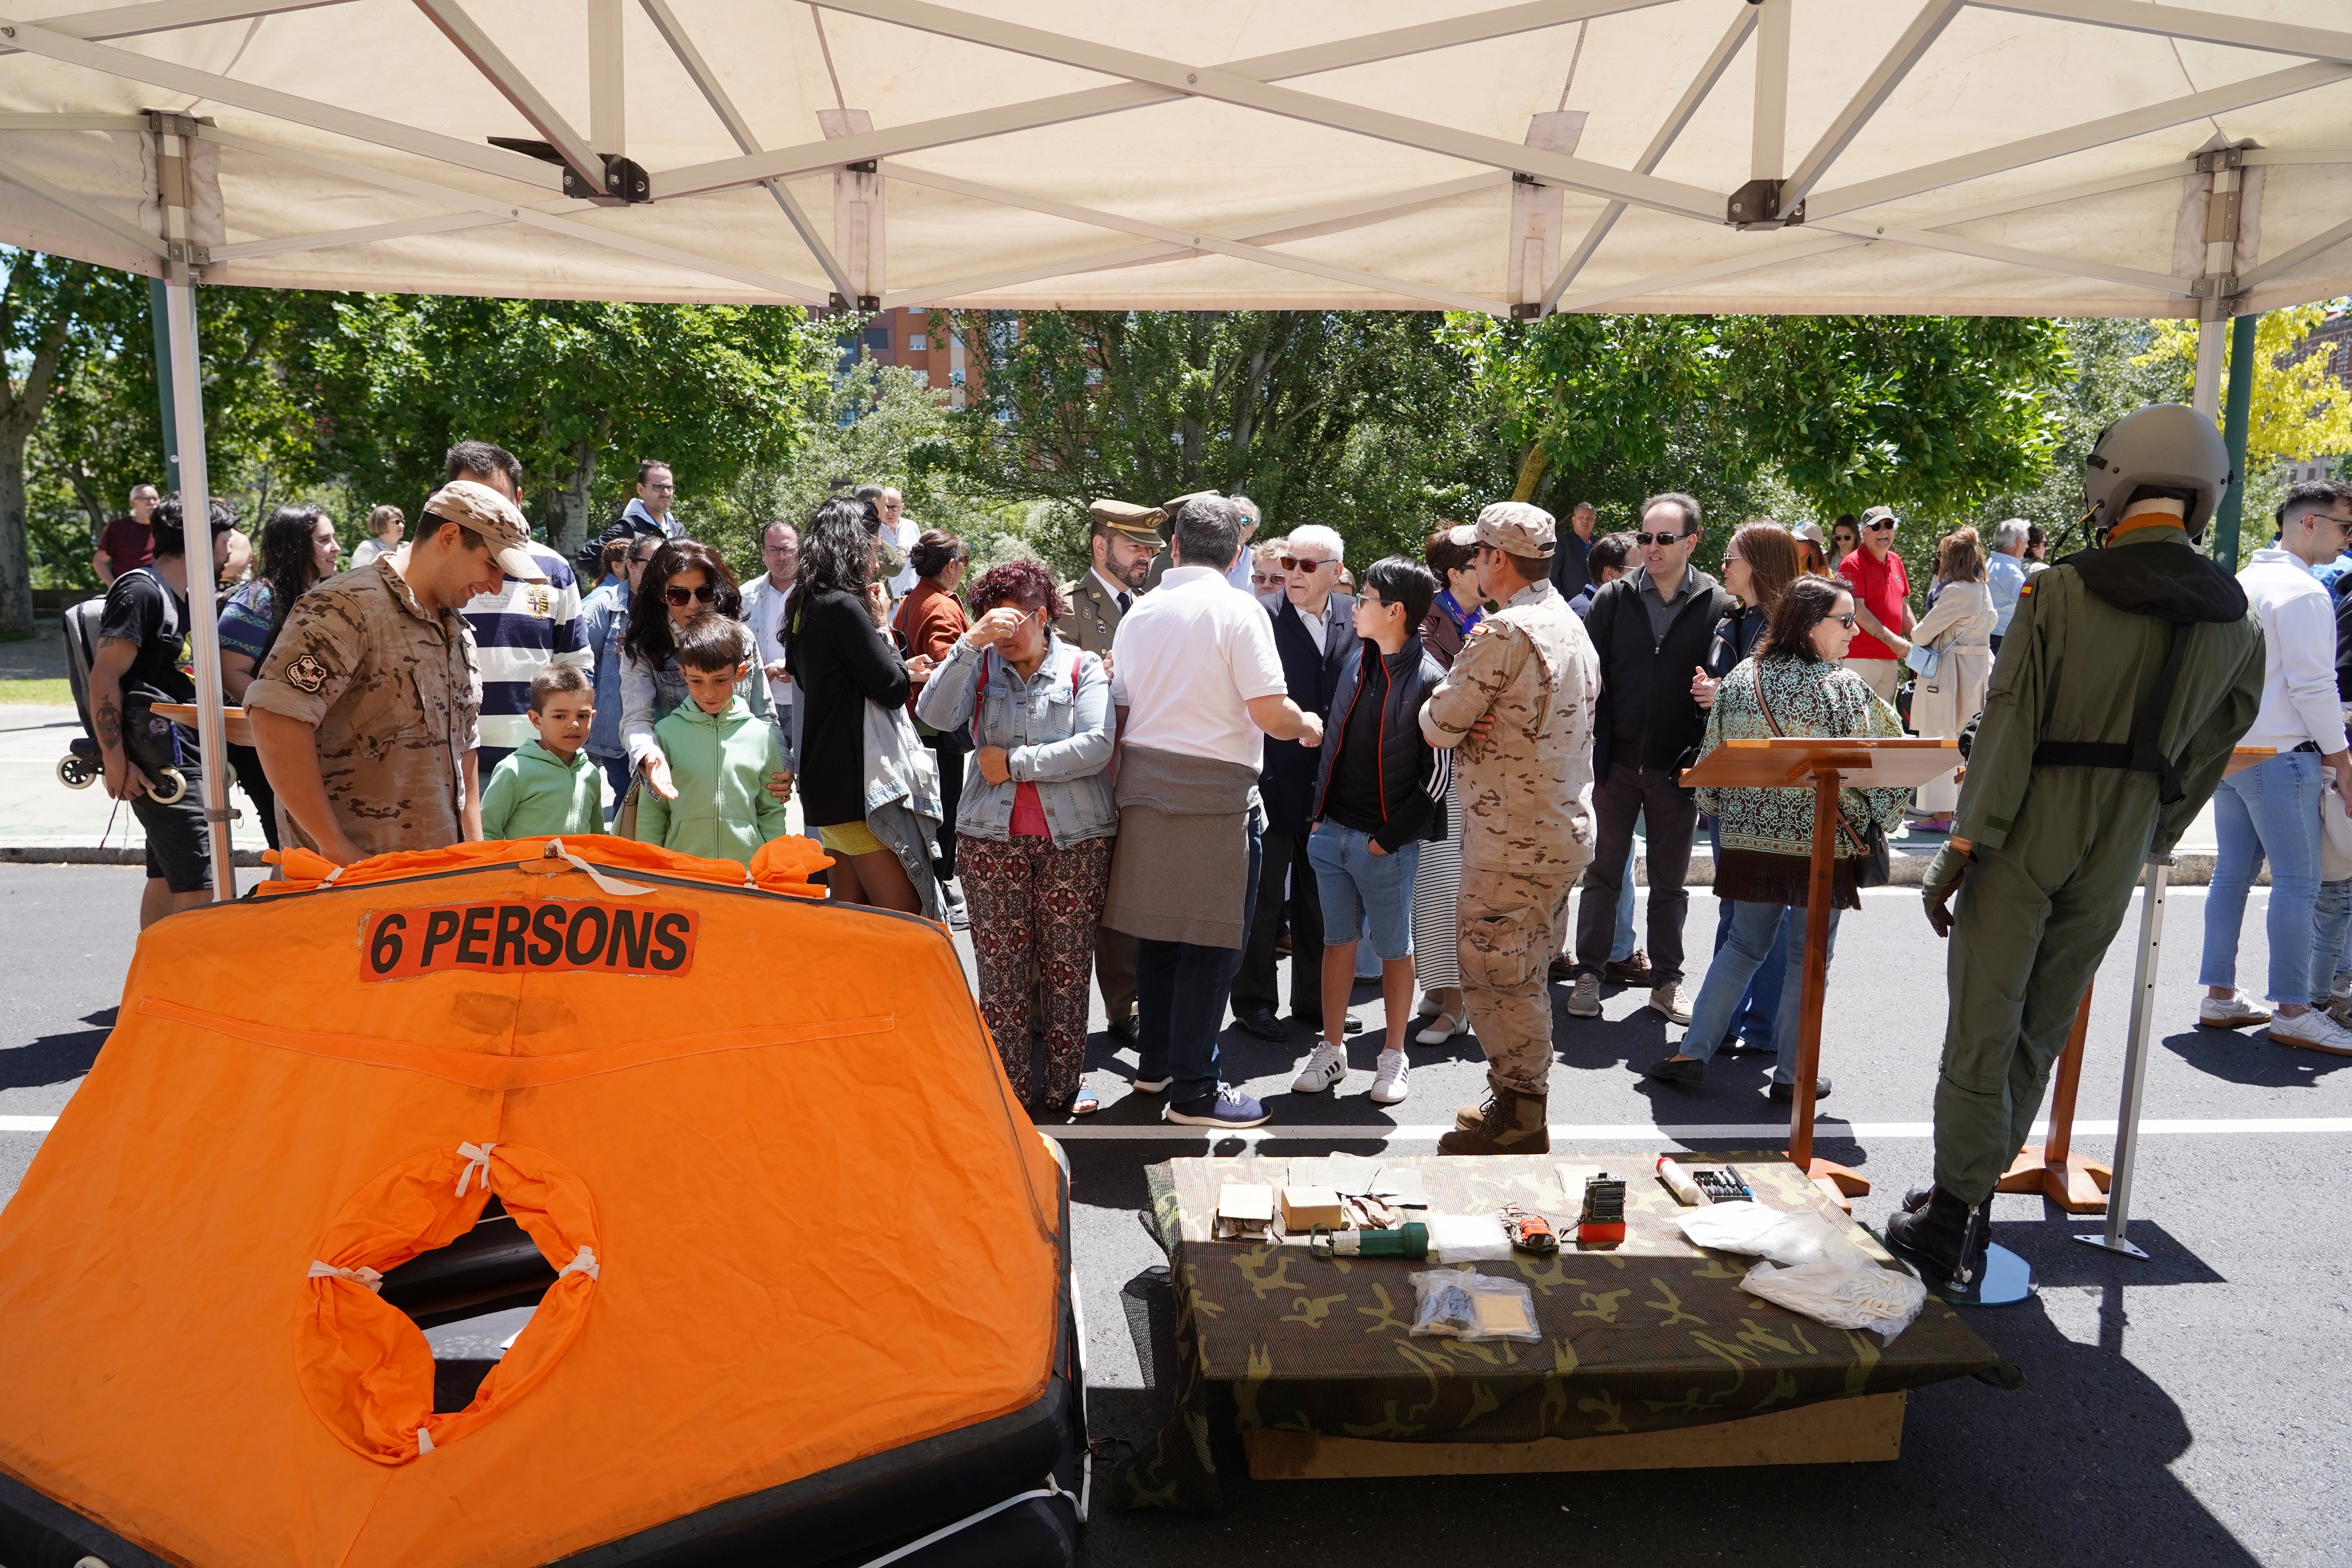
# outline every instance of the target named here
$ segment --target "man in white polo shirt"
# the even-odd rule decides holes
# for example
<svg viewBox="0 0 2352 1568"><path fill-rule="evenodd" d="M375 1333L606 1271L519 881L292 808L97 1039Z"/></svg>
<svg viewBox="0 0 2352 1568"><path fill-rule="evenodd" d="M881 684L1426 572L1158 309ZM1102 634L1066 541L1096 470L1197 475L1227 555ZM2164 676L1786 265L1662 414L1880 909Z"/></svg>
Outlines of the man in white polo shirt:
<svg viewBox="0 0 2352 1568"><path fill-rule="evenodd" d="M1241 961L1260 862L1263 814L1256 789L1265 735L1319 746L1322 722L1291 701L1267 615L1252 595L1232 592L1226 578L1242 553L1244 518L1232 502L1217 497L1190 498L1173 522L1171 566L1157 589L1136 602L1118 625L1113 649L1113 700L1121 725L1116 790L1121 826L1102 924L1138 938L1139 1091L1167 1092L1166 1121L1229 1130L1261 1125L1268 1117L1257 1100L1220 1081L1218 1040L1229 989Z"/></svg>

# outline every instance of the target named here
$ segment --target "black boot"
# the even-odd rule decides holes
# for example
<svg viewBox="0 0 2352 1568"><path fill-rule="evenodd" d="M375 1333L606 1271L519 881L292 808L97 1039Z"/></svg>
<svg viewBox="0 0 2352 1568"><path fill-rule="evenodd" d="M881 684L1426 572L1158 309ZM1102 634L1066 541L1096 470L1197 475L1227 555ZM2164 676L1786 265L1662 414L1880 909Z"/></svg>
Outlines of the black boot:
<svg viewBox="0 0 2352 1568"><path fill-rule="evenodd" d="M1908 1203L1887 1219L1884 1231L1889 1244L1920 1265L1931 1287L1944 1282L1965 1289L1975 1276L1963 1266L1971 1252L1980 1270L1982 1253L1980 1214L1939 1188L1930 1187L1916 1210Z"/></svg>

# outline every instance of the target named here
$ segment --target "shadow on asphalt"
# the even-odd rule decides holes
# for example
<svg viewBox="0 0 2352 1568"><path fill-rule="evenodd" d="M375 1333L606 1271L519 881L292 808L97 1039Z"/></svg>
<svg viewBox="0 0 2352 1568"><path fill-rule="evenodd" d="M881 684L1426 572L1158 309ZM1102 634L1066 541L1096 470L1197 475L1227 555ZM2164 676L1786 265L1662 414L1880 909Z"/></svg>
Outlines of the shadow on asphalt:
<svg viewBox="0 0 2352 1568"><path fill-rule="evenodd" d="M2274 1044L2260 1030L2231 1031L2193 1026L2189 1030L2163 1037L2164 1047L2198 1071L2238 1084L2268 1088L2314 1088L2337 1070L2352 1068L2352 1058Z"/></svg>
<svg viewBox="0 0 2352 1568"><path fill-rule="evenodd" d="M94 1027L38 1037L26 1045L0 1052L0 1089L39 1088L75 1080L89 1073L115 1021L117 1009L108 1008L85 1016L81 1021Z"/></svg>
<svg viewBox="0 0 2352 1568"><path fill-rule="evenodd" d="M2105 1215L2071 1215L2044 1200L2046 1217L2039 1222L1994 1222L1993 1239L2024 1258L2033 1269L2037 1284L2045 1288L2124 1288L2227 1283L2222 1276L2153 1220L2132 1220L2127 1227L2127 1238L2149 1255L2144 1260L2113 1253L2074 1240L2075 1236L2105 1233Z"/></svg>

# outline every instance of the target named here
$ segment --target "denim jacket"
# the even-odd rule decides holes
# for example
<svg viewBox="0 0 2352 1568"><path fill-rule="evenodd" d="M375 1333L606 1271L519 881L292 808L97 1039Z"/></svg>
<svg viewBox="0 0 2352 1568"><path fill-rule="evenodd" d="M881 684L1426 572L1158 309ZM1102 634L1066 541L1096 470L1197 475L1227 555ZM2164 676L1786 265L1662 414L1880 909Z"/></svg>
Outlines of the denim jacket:
<svg viewBox="0 0 2352 1568"><path fill-rule="evenodd" d="M1055 636L1035 675L1027 683L993 648L978 652L961 637L929 679L918 700L918 716L942 731L974 723L976 746L1006 748L1010 779L992 785L974 767L968 768L955 826L961 835L1007 840L1018 783L1034 783L1055 847L1116 835L1118 823L1111 785L1104 772L1113 749L1109 679L1100 658Z"/></svg>

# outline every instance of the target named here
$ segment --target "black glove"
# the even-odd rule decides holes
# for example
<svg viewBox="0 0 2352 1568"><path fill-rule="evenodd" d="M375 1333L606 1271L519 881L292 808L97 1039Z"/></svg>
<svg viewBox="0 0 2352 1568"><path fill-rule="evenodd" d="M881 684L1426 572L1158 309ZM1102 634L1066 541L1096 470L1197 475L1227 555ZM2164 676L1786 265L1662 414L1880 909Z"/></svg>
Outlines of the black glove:
<svg viewBox="0 0 2352 1568"><path fill-rule="evenodd" d="M1954 924L1949 904L1972 862L1969 855L1948 843L1937 849L1927 873L1923 887L1923 896L1927 918L1937 935L1948 938Z"/></svg>

